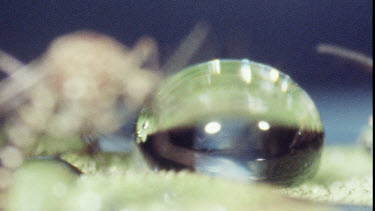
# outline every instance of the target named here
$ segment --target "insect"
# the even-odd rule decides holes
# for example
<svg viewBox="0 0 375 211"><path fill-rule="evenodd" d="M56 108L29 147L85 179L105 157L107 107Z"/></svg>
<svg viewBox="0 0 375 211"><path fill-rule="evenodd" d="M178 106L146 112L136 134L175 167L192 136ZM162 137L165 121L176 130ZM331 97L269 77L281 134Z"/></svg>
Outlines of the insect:
<svg viewBox="0 0 375 211"><path fill-rule="evenodd" d="M0 52L0 68L9 76L0 82L0 111L3 129L0 152L0 190L6 190L11 183L12 172L20 166L25 159L37 154L43 154L44 149L39 147L38 140L44 137L49 137L63 143L75 136L79 135L86 141L85 150L89 151L95 151L97 146L96 138L97 134L109 134L118 129L136 113L144 102L156 88L163 77L159 70L156 41L150 37L140 38L133 48L129 48L109 36L90 31L79 31L59 37L51 43L44 55L29 64L24 65L16 59L5 52ZM188 50L186 55L181 56L181 49L177 49L176 53L166 65L170 67L175 67L174 60L180 61L180 65L186 63L207 35L208 29L206 23L200 22L194 27L192 31L180 45ZM55 153L64 153L69 147L55 150Z"/></svg>
<svg viewBox="0 0 375 211"><path fill-rule="evenodd" d="M269 66L247 60L213 60L183 70L165 82L153 101L143 109L137 123L137 133L135 157L148 168L155 169L172 169L176 170L187 169L211 175L243 181L259 181L285 185L297 184L314 175L318 169L321 151L324 141L324 128L318 111L308 94L286 75Z"/></svg>
<svg viewBox="0 0 375 211"><path fill-rule="evenodd" d="M62 139L71 137L76 134L109 133L117 129L141 104L159 82L161 77L155 72L148 70L143 65L155 52L156 46L153 40L146 38L140 40L133 49L129 49L110 37L98 33L81 31L57 38L50 46L46 53L39 59L18 69L2 82L2 88L0 92L0 102L3 112L10 112L4 124L5 137L4 138L5 144L0 151L1 167L0 176L8 178L12 171L21 165L24 159L34 152L37 140L44 136ZM10 179L2 179L1 187L6 188L10 183Z"/></svg>

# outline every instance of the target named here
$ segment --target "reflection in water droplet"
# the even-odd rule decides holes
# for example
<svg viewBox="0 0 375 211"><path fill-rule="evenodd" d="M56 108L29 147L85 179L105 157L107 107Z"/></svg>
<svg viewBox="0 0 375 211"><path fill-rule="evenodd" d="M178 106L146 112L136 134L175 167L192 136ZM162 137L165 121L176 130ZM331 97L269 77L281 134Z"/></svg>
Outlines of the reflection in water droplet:
<svg viewBox="0 0 375 211"><path fill-rule="evenodd" d="M138 135L137 140L142 139L135 145L139 150L138 156L142 156L150 168L179 170L187 169L217 177L224 177L241 181L261 181L279 184L295 184L313 176L317 170L324 138L324 131L319 113L310 97L286 75L271 67L247 60L215 60L190 67L170 78L165 82L152 102L141 112L137 124ZM147 121L149 126L146 131L142 126Z"/></svg>
<svg viewBox="0 0 375 211"><path fill-rule="evenodd" d="M206 133L210 134L214 134L220 131L221 127L220 123L216 122L209 122L205 127L205 129Z"/></svg>
<svg viewBox="0 0 375 211"><path fill-rule="evenodd" d="M281 88L282 92L287 92L288 88L288 81L286 80L284 80L281 85Z"/></svg>
<svg viewBox="0 0 375 211"><path fill-rule="evenodd" d="M259 129L264 130L262 131L266 131L270 129L270 124L268 122L264 121L260 121L258 124Z"/></svg>
<svg viewBox="0 0 375 211"><path fill-rule="evenodd" d="M217 59L210 62L210 73L213 74L220 74L221 71L220 60Z"/></svg>
<svg viewBox="0 0 375 211"><path fill-rule="evenodd" d="M234 161L230 159L222 157L212 157L206 156L206 157L198 159L195 165L195 170L198 172L202 172L212 176L219 176L224 177L235 180L240 181L246 182L249 177L253 176L246 168Z"/></svg>
<svg viewBox="0 0 375 211"><path fill-rule="evenodd" d="M251 74L250 61L245 59L246 60L242 60L242 65L240 70L240 74L244 82L247 82L245 83L250 84L251 80Z"/></svg>
<svg viewBox="0 0 375 211"><path fill-rule="evenodd" d="M271 81L276 82L278 80L280 76L279 71L273 68L271 68L270 73L270 77Z"/></svg>

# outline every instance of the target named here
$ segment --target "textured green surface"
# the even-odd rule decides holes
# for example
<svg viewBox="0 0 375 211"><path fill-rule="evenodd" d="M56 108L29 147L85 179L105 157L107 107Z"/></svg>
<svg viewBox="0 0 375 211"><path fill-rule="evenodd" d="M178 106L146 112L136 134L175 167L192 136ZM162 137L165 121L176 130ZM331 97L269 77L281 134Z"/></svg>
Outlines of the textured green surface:
<svg viewBox="0 0 375 211"><path fill-rule="evenodd" d="M77 179L71 179L79 176L71 172L64 172L60 165L48 162L43 165L39 163L32 168L27 165L17 172L15 184L11 190L10 207L20 209L11 209L14 210L55 210L260 210L320 210L324 208L329 210L333 207L324 207L320 204L311 201L321 202L372 205L372 157L366 152L359 148L351 146L349 147L327 147L323 154L321 168L317 176L311 181L298 187L283 189L268 186L244 184L220 179L215 179L200 175L186 172L160 172L156 173L141 171L135 169L129 156L116 154L107 154L103 153L92 156L73 153L64 155L64 158L82 170L84 174ZM299 198L305 198L310 200L297 200Z"/></svg>
<svg viewBox="0 0 375 211"><path fill-rule="evenodd" d="M315 201L337 203L353 204L372 205L373 193L373 157L365 149L357 147L339 147L329 146L323 154L320 170L313 180L295 188L284 189L281 191L293 197L313 200Z"/></svg>

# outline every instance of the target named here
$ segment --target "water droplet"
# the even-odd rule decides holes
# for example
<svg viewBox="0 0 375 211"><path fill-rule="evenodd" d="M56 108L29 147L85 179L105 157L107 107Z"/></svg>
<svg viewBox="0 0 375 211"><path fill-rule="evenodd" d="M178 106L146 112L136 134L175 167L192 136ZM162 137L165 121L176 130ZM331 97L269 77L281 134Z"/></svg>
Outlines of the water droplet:
<svg viewBox="0 0 375 211"><path fill-rule="evenodd" d="M136 144L145 160L151 168L180 170L187 169L217 177L223 177L241 181L261 181L279 184L289 184L298 183L305 179L313 176L318 168L319 160L324 139L324 129L317 109L307 93L287 76L274 68L247 60L214 60L209 62L189 67L168 79L161 87L158 94L148 106L140 114L137 125L137 130L142 129L144 121L150 121L145 140Z"/></svg>

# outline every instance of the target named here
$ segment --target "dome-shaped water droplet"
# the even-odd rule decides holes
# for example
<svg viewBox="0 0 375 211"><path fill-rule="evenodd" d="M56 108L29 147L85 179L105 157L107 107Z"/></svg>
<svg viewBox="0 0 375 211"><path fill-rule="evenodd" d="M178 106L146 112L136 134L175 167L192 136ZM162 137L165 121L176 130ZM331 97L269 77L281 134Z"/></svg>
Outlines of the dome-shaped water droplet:
<svg viewBox="0 0 375 211"><path fill-rule="evenodd" d="M137 136L135 154L146 162L151 169L171 169L175 170L188 169L214 176L224 177L242 181L262 181L280 184L290 184L297 183L314 175L318 167L321 150L324 140L324 131L319 113L308 94L287 76L274 68L247 60L214 60L209 62L186 68L170 78L164 83L152 102L142 110L137 123Z"/></svg>

